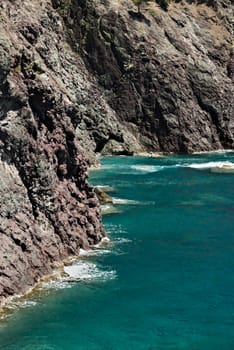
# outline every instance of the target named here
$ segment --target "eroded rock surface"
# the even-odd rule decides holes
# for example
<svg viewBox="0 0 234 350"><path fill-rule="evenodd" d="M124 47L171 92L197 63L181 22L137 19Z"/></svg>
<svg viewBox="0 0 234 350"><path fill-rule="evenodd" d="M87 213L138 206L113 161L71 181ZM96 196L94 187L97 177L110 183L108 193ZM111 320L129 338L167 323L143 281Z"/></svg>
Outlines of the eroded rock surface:
<svg viewBox="0 0 234 350"><path fill-rule="evenodd" d="M142 8L142 15L137 15L131 1L117 1L109 0L93 7L93 1L86 1L77 13L77 23L83 23L80 33L86 49L85 57L89 68L105 91L106 101L116 112L121 123L133 133L142 146L153 151L176 152L210 151L214 149L233 148L234 136L234 96L233 71L234 5L233 1L180 1L172 2L167 13L152 2ZM77 1L72 1L75 10Z"/></svg>
<svg viewBox="0 0 234 350"><path fill-rule="evenodd" d="M46 45L53 46L59 38L53 32L50 23L53 12L46 2L39 4L32 2L6 2L1 7L2 22L0 39L0 92L0 228L0 304L6 297L27 291L42 276L51 272L55 262L60 261L71 255L78 254L80 248L86 248L100 241L104 234L101 219L98 201L92 187L87 182L88 161L79 143L79 131L76 126L80 123L80 109L59 75L55 73L56 67L50 68L51 63L41 56L40 51L47 51ZM50 54L48 49L48 59L57 61ZM89 91L85 85L82 87L88 96ZM82 85L84 81L80 80L76 82ZM58 45L64 45L59 40ZM43 37L43 30L47 31ZM52 41L51 45L47 39Z"/></svg>
<svg viewBox="0 0 234 350"><path fill-rule="evenodd" d="M55 263L99 241L104 234L98 201L92 187L87 182L88 159L95 163L95 152L121 154L150 151L177 152L207 151L222 148L233 148L234 134L234 120L233 115L234 97L233 0L199 1L173 1L167 13L153 3L142 7L142 14L138 15L131 0L5 0L0 2L0 303L7 297L27 290L42 276L51 272Z"/></svg>

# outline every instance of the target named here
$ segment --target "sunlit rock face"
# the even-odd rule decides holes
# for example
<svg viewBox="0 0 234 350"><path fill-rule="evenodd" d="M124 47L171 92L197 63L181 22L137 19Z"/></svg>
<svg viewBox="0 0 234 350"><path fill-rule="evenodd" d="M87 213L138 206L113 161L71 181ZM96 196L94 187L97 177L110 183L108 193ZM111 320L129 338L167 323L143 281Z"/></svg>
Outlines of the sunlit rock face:
<svg viewBox="0 0 234 350"><path fill-rule="evenodd" d="M90 0L78 8L73 0L73 12L78 16L75 22L84 24L79 32L85 46L85 58L91 71L104 89L107 102L115 111L119 119L136 137L139 143L149 150L156 151L189 153L196 151L209 151L215 149L233 147L234 122L233 66L234 4L228 1L172 1L167 13L152 1L142 7L140 16L131 1L110 1L94 6Z"/></svg>
<svg viewBox="0 0 234 350"><path fill-rule="evenodd" d="M207 151L223 148L233 148L234 132L233 108L234 104L233 71L233 2L227 0L219 1L172 1L166 13L154 1L142 6L140 15L131 0L92 0L88 1L64 0L6 0L0 4L0 241L0 302L9 296L27 291L42 276L51 272L55 263L78 253L80 248L86 248L100 241L104 234L98 201L92 187L87 182L88 162L95 163L95 153L130 155L139 152L182 152Z"/></svg>

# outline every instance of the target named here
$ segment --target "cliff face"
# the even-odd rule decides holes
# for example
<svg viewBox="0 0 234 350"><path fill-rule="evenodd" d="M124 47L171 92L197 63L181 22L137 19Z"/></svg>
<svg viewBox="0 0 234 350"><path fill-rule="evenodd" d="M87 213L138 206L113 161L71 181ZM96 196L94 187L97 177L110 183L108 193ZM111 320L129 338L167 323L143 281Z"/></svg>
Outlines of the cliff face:
<svg viewBox="0 0 234 350"><path fill-rule="evenodd" d="M0 66L0 178L0 303L6 297L28 289L42 276L51 272L54 263L74 254L78 254L80 248L87 248L91 245L100 241L105 232L102 227L98 201L92 189L87 182L87 158L78 142L82 128L78 132L76 128L80 121L81 107L76 101L78 92L80 100L92 101L91 92L95 93L84 69L80 68L79 60L73 55L65 56L66 42L62 36L63 28L58 16L47 2L41 3L37 1L12 2L1 4ZM68 85L70 80L75 79L76 90L71 92ZM59 31L54 33L53 24L56 20ZM64 74L59 74L60 69Z"/></svg>
<svg viewBox="0 0 234 350"><path fill-rule="evenodd" d="M234 71L234 50L233 46L234 24L233 20L234 8L233 1L182 1L172 2L167 14L152 2L142 8L142 14L137 14L131 1L112 1L100 3L86 2L79 8L74 0L67 21L71 18L80 25L72 27L72 38L78 38L83 43L85 59L89 68L105 91L105 99L117 115L122 124L135 135L140 144L153 151L180 152L207 151L220 148L233 148L234 135L234 91L233 87Z"/></svg>
<svg viewBox="0 0 234 350"><path fill-rule="evenodd" d="M78 254L80 247L86 248L99 241L104 234L97 199L87 180L88 159L94 161L94 152L125 154L142 151L191 152L233 147L234 133L233 107L234 103L234 54L232 50L233 30L233 1L224 0L191 2L173 2L166 13L153 3L142 8L142 14L137 14L134 6L130 0L10 0L4 0L0 5L0 303L5 297L27 290L43 275L51 272L54 263L72 254Z"/></svg>

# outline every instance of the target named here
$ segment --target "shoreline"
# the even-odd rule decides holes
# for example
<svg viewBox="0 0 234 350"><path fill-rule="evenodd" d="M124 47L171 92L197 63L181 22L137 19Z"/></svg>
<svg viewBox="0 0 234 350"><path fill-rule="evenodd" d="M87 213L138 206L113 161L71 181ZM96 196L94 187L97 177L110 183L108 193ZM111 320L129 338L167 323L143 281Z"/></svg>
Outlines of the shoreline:
<svg viewBox="0 0 234 350"><path fill-rule="evenodd" d="M168 152L142 152L134 153L133 156L146 157L154 158L170 156L177 156L182 155L187 156L192 155L207 154L226 153L230 153L234 152L234 149L216 149L218 150L204 151L195 151L190 153L186 153Z"/></svg>
<svg viewBox="0 0 234 350"><path fill-rule="evenodd" d="M40 287L41 283L46 282L57 281L64 277L69 277L69 274L63 268L67 266L72 266L73 262L74 262L85 256L95 248L105 247L111 240L107 237L103 237L100 242L90 247L90 249L85 250L81 248L79 254L80 255L72 255L61 261L55 262L52 273L43 276L31 287L26 291L20 294L16 294L3 299L2 303L0 306L0 322L6 318L6 317L12 313L12 309L9 305L13 302L18 302L23 301L24 298L30 297L30 295L36 293ZM19 309L19 307L15 309ZM43 291L43 286L42 289Z"/></svg>
<svg viewBox="0 0 234 350"><path fill-rule="evenodd" d="M62 277L66 275L64 268L66 266L72 265L72 263L82 257L82 253L83 249L80 249L79 255L69 256L65 259L61 261L54 262L53 270L50 274L42 276L35 284L22 294L17 294L3 299L0 308L0 321L6 317L11 313L11 309L8 306L11 302L18 301L26 297L35 292L38 287L42 282L47 281L57 280ZM153 152L139 152L131 156L127 155L124 157L146 157L155 158L168 156L172 156L183 155L178 153ZM187 156L192 155L209 154L230 153L234 152L234 149L220 149L218 150L208 151L192 152L194 153L183 154ZM84 251L87 253L96 247L99 247L106 244L110 241L108 237L103 237L99 243L95 245L90 247L91 248ZM97 170L102 168L100 162L98 165L92 166L88 170ZM109 157L114 157L114 155L110 155ZM99 155L98 159L103 156Z"/></svg>
<svg viewBox="0 0 234 350"><path fill-rule="evenodd" d="M42 276L35 284L26 291L20 294L16 294L3 299L2 303L0 307L0 321L4 319L7 315L11 313L11 308L9 307L12 302L17 301L21 302L21 299L26 298L36 291L42 282L47 281L57 280L62 277L65 272L63 269L66 265L72 264L72 260L73 261L79 258L79 256L72 256L60 262L55 262L54 264L54 268L52 272L52 273Z"/></svg>
<svg viewBox="0 0 234 350"><path fill-rule="evenodd" d="M119 155L111 154L103 156L100 154L96 154L96 158L95 163L90 166L88 170L91 171L99 170L102 168L101 165L100 160L101 158L122 157L140 157L145 158L143 157L150 158L157 158L171 156L180 156L184 155L185 156L194 155L213 154L230 153L234 152L234 149L216 149L218 150L204 151L197 151L189 153L166 152L147 152L145 151L133 153L132 155Z"/></svg>

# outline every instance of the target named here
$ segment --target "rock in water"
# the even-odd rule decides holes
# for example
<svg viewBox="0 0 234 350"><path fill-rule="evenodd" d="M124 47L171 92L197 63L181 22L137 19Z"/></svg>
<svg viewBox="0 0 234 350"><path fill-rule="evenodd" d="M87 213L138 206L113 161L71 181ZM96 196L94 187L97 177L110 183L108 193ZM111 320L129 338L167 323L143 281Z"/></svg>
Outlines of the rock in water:
<svg viewBox="0 0 234 350"><path fill-rule="evenodd" d="M114 203L113 202L113 200L111 196L110 196L103 190L98 187L95 187L95 192L100 202L100 204Z"/></svg>

